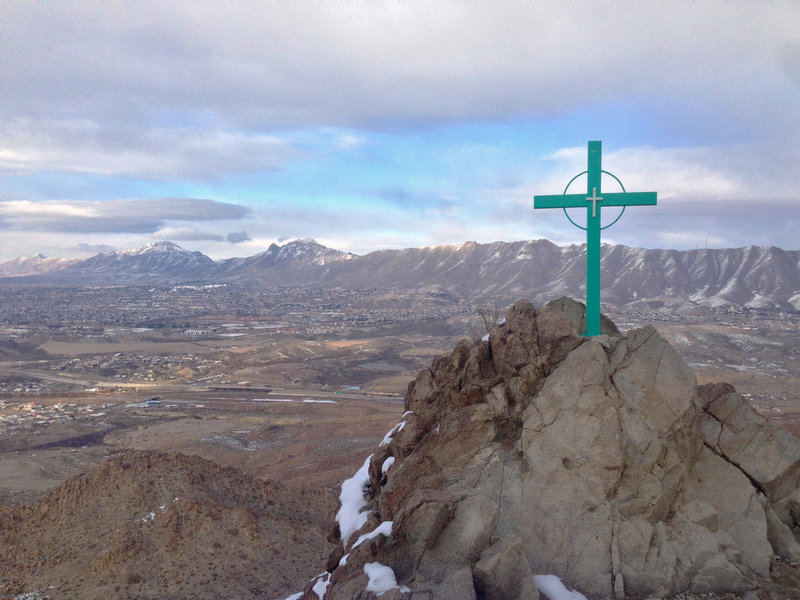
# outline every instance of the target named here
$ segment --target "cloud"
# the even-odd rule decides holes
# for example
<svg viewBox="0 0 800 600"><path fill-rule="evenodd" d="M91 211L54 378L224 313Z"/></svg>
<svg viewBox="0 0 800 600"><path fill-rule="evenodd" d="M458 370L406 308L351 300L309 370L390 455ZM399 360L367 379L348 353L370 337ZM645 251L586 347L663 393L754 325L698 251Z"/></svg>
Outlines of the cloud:
<svg viewBox="0 0 800 600"><path fill-rule="evenodd" d="M336 147L343 150L350 150L359 148L370 143L369 138L362 136L351 134L342 134L336 142Z"/></svg>
<svg viewBox="0 0 800 600"><path fill-rule="evenodd" d="M248 241L252 239L245 230L240 232L231 232L226 235L225 239L232 244L236 244Z"/></svg>
<svg viewBox="0 0 800 600"><path fill-rule="evenodd" d="M206 199L188 198L163 198L159 199L123 199L100 202L78 201L0 201L0 229L60 232L153 233L159 231L170 221L187 221L191 222L241 219L249 214L249 209L243 206Z"/></svg>
<svg viewBox="0 0 800 600"><path fill-rule="evenodd" d="M274 170L303 154L289 140L278 136L251 132L208 129L204 130L149 125L105 124L95 119L66 120L20 118L14 121L0 122L0 136L4 140L0 152L0 172L25 173L41 170L143 178L157 180L168 178L214 179L227 175Z"/></svg>
<svg viewBox="0 0 800 600"><path fill-rule="evenodd" d="M95 254L113 252L117 250L117 248L113 246L105 244L98 244L80 243L69 249L72 252L95 255Z"/></svg>
<svg viewBox="0 0 800 600"><path fill-rule="evenodd" d="M332 125L366 127L437 123L465 119L539 118L632 94L642 102L674 107L673 99L691 95L715 102L717 117L738 115L745 104L790 110L773 118L786 124L797 112L790 99L774 93L786 89L787 57L776 49L797 41L798 6L788 3L731 2L722 11L713 3L599 3L595 2L321 3L307 1L267 4L243 1L224 3L171 2L164 4L71 2L67 4L12 3L5 8L7 60L4 66L4 105L9 114L103 115L104 122L175 121L208 129L227 123L284 128ZM686 115L674 114L675 124L685 122ZM731 79L738 81L734 94L730 88Z"/></svg>
<svg viewBox="0 0 800 600"><path fill-rule="evenodd" d="M171 241L179 240L180 241L222 241L226 238L220 234L209 231L202 230L196 227L178 227L166 226L153 233L153 236L159 239Z"/></svg>
<svg viewBox="0 0 800 600"><path fill-rule="evenodd" d="M793 203L796 196L792 181L785 175L800 167L797 158L777 155L774 149L758 144L733 146L667 147L658 148L638 147L611 149L604 145L601 167L617 176L627 191L657 191L659 202L688 201L709 206L719 212L721 205L728 205L732 208L752 203L755 192L765 199L779 203ZM561 193L573 177L586 170L587 150L585 146L561 149L546 155L528 173L521 176L523 182L509 187L484 190L486 195L516 207L529 207L535 194ZM621 191L619 185L611 176L604 174L601 182L603 191ZM569 193L577 193L586 190L586 175L581 175L570 184Z"/></svg>

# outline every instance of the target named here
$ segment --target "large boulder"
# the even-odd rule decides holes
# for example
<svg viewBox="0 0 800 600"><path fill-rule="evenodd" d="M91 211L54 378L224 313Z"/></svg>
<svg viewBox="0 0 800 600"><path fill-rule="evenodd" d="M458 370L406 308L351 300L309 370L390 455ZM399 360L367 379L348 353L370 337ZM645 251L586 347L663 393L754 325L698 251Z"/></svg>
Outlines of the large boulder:
<svg viewBox="0 0 800 600"><path fill-rule="evenodd" d="M403 418L360 471L359 529L343 538L328 562L328 571L308 585L304 597L316 600L324 587L326 600L375 597L413 599L456 598L537 599L532 575L555 574L572 587L595 598L623 598L627 595L665 595L683 592L744 592L756 577L768 577L775 556L800 561L800 440L766 422L728 385L697 387L694 374L652 326L622 334L606 319L601 337L581 338L582 304L563 298L538 311L526 300L515 304L485 342L461 341L450 354L438 357L409 384ZM375 564L395 576L377 581Z"/></svg>

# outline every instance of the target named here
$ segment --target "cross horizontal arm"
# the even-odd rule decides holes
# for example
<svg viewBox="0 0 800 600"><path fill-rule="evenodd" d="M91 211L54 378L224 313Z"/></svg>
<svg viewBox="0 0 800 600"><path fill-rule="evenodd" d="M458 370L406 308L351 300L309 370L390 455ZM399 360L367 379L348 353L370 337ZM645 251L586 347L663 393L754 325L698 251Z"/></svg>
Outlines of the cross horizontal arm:
<svg viewBox="0 0 800 600"><path fill-rule="evenodd" d="M538 195L534 196L534 209L545 208L562 208L587 207L587 194L562 194L560 195Z"/></svg>
<svg viewBox="0 0 800 600"><path fill-rule="evenodd" d="M598 203L598 207L602 206L606 207L611 206L636 206L653 205L657 204L657 192L650 192L608 193L602 192L602 204ZM588 196L585 194L563 194L561 195L536 195L534 198L534 208L566 208L587 207L587 200Z"/></svg>
<svg viewBox="0 0 800 600"><path fill-rule="evenodd" d="M602 195L603 199L602 206L632 206L657 205L657 192L652 192L604 193Z"/></svg>

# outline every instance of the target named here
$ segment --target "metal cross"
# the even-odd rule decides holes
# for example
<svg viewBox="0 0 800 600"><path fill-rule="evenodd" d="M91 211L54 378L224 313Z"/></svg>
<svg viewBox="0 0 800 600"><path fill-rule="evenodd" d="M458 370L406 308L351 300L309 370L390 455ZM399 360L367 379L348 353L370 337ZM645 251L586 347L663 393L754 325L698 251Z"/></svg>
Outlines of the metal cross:
<svg viewBox="0 0 800 600"><path fill-rule="evenodd" d="M587 207L587 227L578 226L567 214L567 217L573 224L587 232L587 248L586 252L587 268L586 303L586 337L600 335L600 232L614 224L619 217L605 227L601 225L601 207L622 207L632 206L655 205L657 201L657 192L626 193L623 186L621 193L606 193L601 196L601 174L607 173L619 181L613 174L602 170L601 161L601 141L589 141L588 146L588 168L570 181L570 185L579 175L587 174L587 194L567 194L569 183L561 195L535 195L534 200L534 209L545 208L563 208L566 215L566 208ZM591 211L587 203L591 201ZM602 206L596 204L602 200Z"/></svg>

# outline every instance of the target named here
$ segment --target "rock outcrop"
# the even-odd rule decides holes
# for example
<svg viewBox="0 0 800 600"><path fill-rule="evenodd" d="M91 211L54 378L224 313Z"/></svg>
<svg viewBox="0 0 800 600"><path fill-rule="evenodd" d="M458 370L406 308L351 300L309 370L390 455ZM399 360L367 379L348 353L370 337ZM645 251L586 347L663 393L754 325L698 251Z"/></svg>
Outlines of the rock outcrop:
<svg viewBox="0 0 800 600"><path fill-rule="evenodd" d="M578 336L583 306L563 298L538 311L528 301L519 301L484 342L461 341L450 354L438 357L410 383L405 400L406 413L350 484L364 494L341 510L351 512L324 574L308 584L303 598L333 600L357 598L410 599L537 599L533 574L552 574L591 598L623 598L627 595L666 595L681 592L745 592L757 578L768 578L775 558L800 562L800 440L768 423L728 384L697 386L694 375L672 347L650 326L621 335L611 321L603 321L604 335L588 339Z"/></svg>

